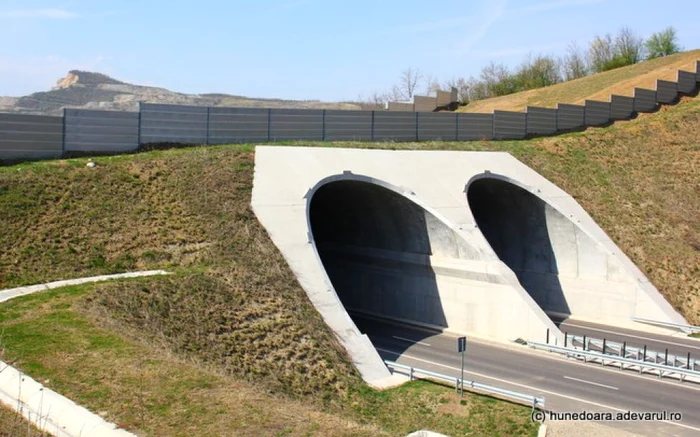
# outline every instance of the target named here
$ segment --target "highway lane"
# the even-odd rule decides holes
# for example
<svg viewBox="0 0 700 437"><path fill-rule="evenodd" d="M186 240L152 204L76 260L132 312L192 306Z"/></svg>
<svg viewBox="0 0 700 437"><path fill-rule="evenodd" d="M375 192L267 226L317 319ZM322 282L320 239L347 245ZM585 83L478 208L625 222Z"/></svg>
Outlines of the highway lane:
<svg viewBox="0 0 700 437"><path fill-rule="evenodd" d="M557 412L568 411L622 411L651 412L665 410L684 414L681 423L645 422L628 422L606 423L611 426L645 435L664 436L700 435L700 385L659 379L649 376L640 376L635 373L600 367L530 350L519 346L502 346L479 341L469 340L467 349L465 378L525 393L545 396L547 403L547 408ZM368 335L383 358L454 376L459 376L460 358L456 351L456 337L449 334L431 332L418 328L362 318L355 316L355 320L361 330Z"/></svg>
<svg viewBox="0 0 700 437"><path fill-rule="evenodd" d="M692 358L700 360L700 341L686 337L665 335L605 325L584 321L568 319L559 323L560 330L569 334L586 335L592 338L605 339L621 343L625 342L629 346L643 348L645 344L648 349L660 352L664 352L667 347L670 354L685 358L689 352ZM560 320L553 317L556 323Z"/></svg>

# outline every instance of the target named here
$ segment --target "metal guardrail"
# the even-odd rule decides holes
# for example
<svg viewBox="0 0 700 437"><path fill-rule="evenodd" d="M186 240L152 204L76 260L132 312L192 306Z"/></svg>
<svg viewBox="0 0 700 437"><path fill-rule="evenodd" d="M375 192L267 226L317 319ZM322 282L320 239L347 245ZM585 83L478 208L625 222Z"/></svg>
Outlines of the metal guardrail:
<svg viewBox="0 0 700 437"><path fill-rule="evenodd" d="M462 380L458 377L455 377L396 363L387 359L383 362L390 368L404 370L411 380L418 379L433 379L456 385L454 389L465 388L499 396L524 403L534 408L544 409L545 405L545 398L533 396L488 385L469 380Z"/></svg>
<svg viewBox="0 0 700 437"><path fill-rule="evenodd" d="M597 352L533 342L527 342L528 346L537 349L564 354L569 357L573 357L578 359L582 359L586 362L599 362L603 365L619 365L619 369L633 369L636 367L640 373L649 372L656 372L660 379L665 376L677 376L681 383L687 377L692 377L697 378L700 382L700 372L694 370L660 364Z"/></svg>
<svg viewBox="0 0 700 437"><path fill-rule="evenodd" d="M696 332L700 332L700 326L696 326L690 325L659 321L648 319L633 317L632 320L637 322L655 325L674 328L678 329L684 332L689 332L693 333Z"/></svg>
<svg viewBox="0 0 700 437"><path fill-rule="evenodd" d="M693 370L697 370L698 361L691 358L690 353L683 357L668 353L668 350L663 352L626 345L626 343L620 343L603 339L589 338L591 337L569 334L565 334L565 343L564 347L570 347L575 349L579 346L586 351L599 352L603 354L610 355L609 350L619 357L630 358L646 362L651 362L668 366L688 369Z"/></svg>

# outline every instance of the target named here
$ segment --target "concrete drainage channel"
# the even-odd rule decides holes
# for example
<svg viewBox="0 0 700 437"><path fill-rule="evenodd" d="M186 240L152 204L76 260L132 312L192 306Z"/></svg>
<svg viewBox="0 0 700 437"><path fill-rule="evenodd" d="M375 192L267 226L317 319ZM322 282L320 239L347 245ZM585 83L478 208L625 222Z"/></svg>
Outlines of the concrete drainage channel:
<svg viewBox="0 0 700 437"><path fill-rule="evenodd" d="M49 389L6 363L0 361L0 402L17 412L41 430L58 437L135 437L135 435L119 428L114 424L107 421L67 398ZM0 290L0 303L11 299L41 291L74 285L120 279L170 274L163 270L153 270L59 281L38 285Z"/></svg>

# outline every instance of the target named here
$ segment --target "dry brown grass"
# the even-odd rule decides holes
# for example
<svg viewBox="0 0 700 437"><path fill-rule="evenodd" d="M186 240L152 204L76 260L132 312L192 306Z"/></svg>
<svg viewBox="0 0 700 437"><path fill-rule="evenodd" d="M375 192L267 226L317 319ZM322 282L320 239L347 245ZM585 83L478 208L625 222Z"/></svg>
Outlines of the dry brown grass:
<svg viewBox="0 0 700 437"><path fill-rule="evenodd" d="M0 437L49 437L49 434L41 431L23 417L8 407L0 403Z"/></svg>
<svg viewBox="0 0 700 437"><path fill-rule="evenodd" d="M524 111L527 106L556 107L556 103L583 104L586 99L592 100L609 101L611 94L627 96L632 96L634 87L656 89L656 79L677 81L677 70L695 71L695 62L700 59L700 50L693 50L678 54L643 62L551 86L494 98L475 101L459 110L465 112L473 112L490 113L494 110Z"/></svg>

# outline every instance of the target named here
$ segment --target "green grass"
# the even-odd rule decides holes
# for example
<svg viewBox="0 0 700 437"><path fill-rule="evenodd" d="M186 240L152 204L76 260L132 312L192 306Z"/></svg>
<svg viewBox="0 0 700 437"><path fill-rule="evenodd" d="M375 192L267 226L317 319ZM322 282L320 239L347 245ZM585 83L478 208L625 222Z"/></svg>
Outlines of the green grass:
<svg viewBox="0 0 700 437"><path fill-rule="evenodd" d="M385 394L368 394L341 346L327 328L249 207L253 176L254 150L251 144L165 150L96 159L98 168L85 168L86 159L55 160L0 168L0 288L135 269L168 268L177 275L80 287L23 298L0 306L5 354L33 377L47 379L52 387L127 427L151 435L218 435L235 422L240 435L314 434L365 435L397 434L421 423L432 423L433 405L443 405L441 397L413 405L404 388ZM291 145L393 149L507 151L571 194L690 322L700 323L700 177L700 99L694 98L647 116L601 129L527 141L391 143L285 143ZM461 415L463 410L441 413L436 427L457 434L464 432L446 414ZM507 423L476 408L473 420ZM476 435L510 431L486 428L474 421ZM411 411L393 410L385 404L398 403L410 403ZM204 418L195 424L179 418L190 415ZM512 411L514 421L519 423L520 412Z"/></svg>
<svg viewBox="0 0 700 437"><path fill-rule="evenodd" d="M52 388L125 428L141 435L281 435L404 435L420 428L429 428L453 435L536 435L537 425L530 422L528 408L468 393L466 405L460 405L452 389L424 382L415 382L383 392L372 391L357 379L348 385L346 393L322 404L300 400L296 397L268 392L203 363L175 358L165 350L119 335L96 324L90 301L95 298L95 285L91 284L54 290L16 299L0 306L0 321L3 327L3 358ZM119 281L140 286L143 281Z"/></svg>

